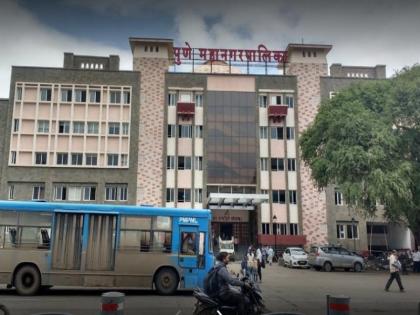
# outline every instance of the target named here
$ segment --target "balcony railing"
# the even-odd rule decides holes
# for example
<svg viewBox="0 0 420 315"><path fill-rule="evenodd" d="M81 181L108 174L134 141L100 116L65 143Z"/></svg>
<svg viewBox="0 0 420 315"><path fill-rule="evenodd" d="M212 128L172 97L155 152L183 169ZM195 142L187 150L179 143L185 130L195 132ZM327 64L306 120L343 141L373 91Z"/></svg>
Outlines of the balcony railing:
<svg viewBox="0 0 420 315"><path fill-rule="evenodd" d="M258 237L258 242L261 244L269 245L286 246L302 246L306 244L306 236L304 235L272 235L259 234Z"/></svg>
<svg viewBox="0 0 420 315"><path fill-rule="evenodd" d="M269 118L279 118L287 116L288 106L286 105L269 105L268 108L268 114Z"/></svg>
<svg viewBox="0 0 420 315"><path fill-rule="evenodd" d="M195 103L193 102L178 102L177 105L177 114L184 116L193 116L195 113Z"/></svg>

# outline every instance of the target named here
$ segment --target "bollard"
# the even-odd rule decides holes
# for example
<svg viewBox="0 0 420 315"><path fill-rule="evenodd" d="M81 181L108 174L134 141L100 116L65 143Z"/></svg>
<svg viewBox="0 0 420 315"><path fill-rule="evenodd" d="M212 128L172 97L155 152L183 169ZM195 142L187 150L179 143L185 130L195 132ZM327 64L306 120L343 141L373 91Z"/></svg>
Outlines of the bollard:
<svg viewBox="0 0 420 315"><path fill-rule="evenodd" d="M350 313L350 297L342 296L333 296L327 295L327 315L349 315Z"/></svg>
<svg viewBox="0 0 420 315"><path fill-rule="evenodd" d="M103 294L102 293L101 302L101 310L100 315L123 315L124 313L124 302L125 296L123 293L117 292L108 292Z"/></svg>

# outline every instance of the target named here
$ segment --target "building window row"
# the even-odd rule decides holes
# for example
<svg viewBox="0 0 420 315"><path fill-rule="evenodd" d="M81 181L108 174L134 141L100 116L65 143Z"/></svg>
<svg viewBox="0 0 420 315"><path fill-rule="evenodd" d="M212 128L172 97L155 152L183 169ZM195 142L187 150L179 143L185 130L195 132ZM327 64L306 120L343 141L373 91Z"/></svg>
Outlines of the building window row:
<svg viewBox="0 0 420 315"><path fill-rule="evenodd" d="M81 165L90 166L94 166L98 165L98 153L72 153L60 152L56 154L56 165L64 165L83 166ZM128 166L128 154L107 154L107 166L119 166L124 167ZM48 152L35 152L35 165L47 165ZM16 164L16 152L12 151L12 164ZM85 157L85 159L82 158Z"/></svg>
<svg viewBox="0 0 420 315"><path fill-rule="evenodd" d="M175 125L169 124L171 125L168 125L167 133L167 137L170 138L174 138L177 136L176 133L177 128L178 130L178 137L181 138L192 138L193 136L193 129L195 138L203 138L203 126L201 125L195 125L197 126L189 125Z"/></svg>
<svg viewBox="0 0 420 315"><path fill-rule="evenodd" d="M271 139L283 140L285 136L283 131L286 131L286 139L289 140L293 140L295 137L295 128L293 127L285 127L287 128L281 127L270 127L271 134ZM260 127L260 139L268 139L268 129L269 127L266 127L262 126L264 127Z"/></svg>
<svg viewBox="0 0 420 315"><path fill-rule="evenodd" d="M297 204L297 191L295 190L288 190L288 200L286 200L286 190L272 190L272 201L273 203L284 204L288 201L289 204Z"/></svg>
<svg viewBox="0 0 420 315"><path fill-rule="evenodd" d="M286 224L288 223L273 223L272 226L272 234L275 235L298 235L299 231L298 224L294 223ZM270 224L268 223L262 223L262 234L267 235L271 234L270 233Z"/></svg>
<svg viewBox="0 0 420 315"><path fill-rule="evenodd" d="M166 202L175 202L175 194L177 197L177 202L190 202L192 201L191 196L192 189L184 188L167 188L166 191ZM194 189L194 201L198 203L202 203L202 189Z"/></svg>
<svg viewBox="0 0 420 315"><path fill-rule="evenodd" d="M348 223L341 223L337 224L337 239L358 239L358 224L356 221L354 224L350 222L346 222Z"/></svg>
<svg viewBox="0 0 420 315"><path fill-rule="evenodd" d="M178 156L177 160L175 156L167 156L167 169L175 169L176 165L178 170L191 170L192 168L192 157L188 156ZM203 163L202 159L204 159L200 156L196 156L195 158L194 156L194 169L197 170L202 170L203 168Z"/></svg>
<svg viewBox="0 0 420 315"><path fill-rule="evenodd" d="M284 171L284 159L282 158L271 158L271 170L274 171ZM287 165L288 171L296 171L296 159L294 158L288 158L287 161ZM260 165L261 171L268 171L268 158L261 158L260 161Z"/></svg>
<svg viewBox="0 0 420 315"><path fill-rule="evenodd" d="M184 102L189 103L194 102L196 107L203 107L203 94L201 93L187 92L181 92L177 93L175 92L172 92L168 93L168 106L176 106L177 102Z"/></svg>
<svg viewBox="0 0 420 315"><path fill-rule="evenodd" d="M294 108L294 96L292 95L282 95L284 94L276 95L272 95L270 96L261 94L258 98L258 104L260 108L267 108L267 106L272 105L287 105L289 109L290 108Z"/></svg>

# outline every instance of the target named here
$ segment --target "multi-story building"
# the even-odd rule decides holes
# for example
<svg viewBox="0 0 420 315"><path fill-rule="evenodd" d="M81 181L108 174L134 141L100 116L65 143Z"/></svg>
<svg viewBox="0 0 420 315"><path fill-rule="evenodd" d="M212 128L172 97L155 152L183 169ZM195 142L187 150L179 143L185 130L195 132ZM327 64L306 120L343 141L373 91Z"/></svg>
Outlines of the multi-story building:
<svg viewBox="0 0 420 315"><path fill-rule="evenodd" d="M65 53L64 68L12 67L12 73L9 106L2 117L5 124L4 151L1 168L0 195L2 199L19 200L44 200L97 202L118 201L135 204L138 129L139 85L139 72L119 71L119 56L112 56L108 58L81 56Z"/></svg>
<svg viewBox="0 0 420 315"><path fill-rule="evenodd" d="M367 229L377 230L381 219L367 220L342 209L339 192L332 187L320 192L311 181L309 169L300 161L298 144L300 135L314 119L320 102L356 80L385 78L385 69L382 65L373 68L332 66L328 76L327 55L333 46L325 45L289 44L285 52L277 52L273 62L267 50L237 50L195 49L174 47L171 39L129 38L133 56L133 71L118 71L118 56L94 57L65 54L63 69L13 67L9 106L0 101L0 109L7 112L0 121L0 129L5 125L3 161L0 173L0 199L42 199L62 201L119 202L193 208L210 208L213 212L212 226L215 238L234 238L237 244L244 247L252 243L282 246L332 242L355 246L358 250L367 248ZM243 54L254 61L231 62L232 50L243 61ZM256 53L264 61L262 70L258 68ZM182 66L180 56L190 63Z"/></svg>

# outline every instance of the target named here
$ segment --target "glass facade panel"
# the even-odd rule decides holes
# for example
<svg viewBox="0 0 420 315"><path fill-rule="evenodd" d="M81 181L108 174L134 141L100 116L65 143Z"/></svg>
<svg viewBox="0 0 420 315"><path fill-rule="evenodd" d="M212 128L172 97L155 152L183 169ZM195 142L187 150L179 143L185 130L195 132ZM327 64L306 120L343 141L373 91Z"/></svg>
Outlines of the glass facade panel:
<svg viewBox="0 0 420 315"><path fill-rule="evenodd" d="M256 97L255 93L245 92L222 92L210 91L208 94L207 114L208 142L206 147L208 155L208 184L256 184L256 143Z"/></svg>

